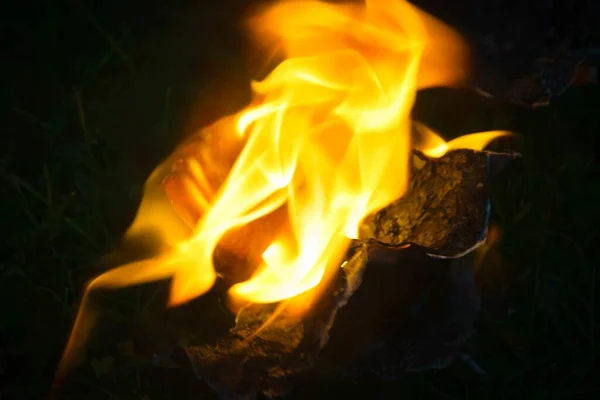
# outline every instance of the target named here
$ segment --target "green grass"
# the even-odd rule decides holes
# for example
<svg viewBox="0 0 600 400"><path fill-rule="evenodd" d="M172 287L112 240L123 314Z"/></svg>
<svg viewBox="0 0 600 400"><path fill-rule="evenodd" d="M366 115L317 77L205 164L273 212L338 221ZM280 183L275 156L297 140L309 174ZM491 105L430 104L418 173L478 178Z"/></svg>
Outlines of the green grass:
<svg viewBox="0 0 600 400"><path fill-rule="evenodd" d="M216 117L235 110L248 99L248 81L254 72L247 61L255 59L237 23L241 10L231 1L221 1L220 12L207 12L212 7L175 2L103 2L62 0L18 5L2 14L5 60L2 64L2 121L0 166L3 236L0 247L0 398L34 399L46 396L86 282L103 270L100 258L115 248L136 210L145 177L180 139ZM383 384L346 384L316 388L315 397L342 394L352 397L474 399L589 398L600 391L596 362L598 357L597 274L600 185L597 162L593 149L600 126L600 91L597 87L573 88L544 109L529 111L517 108L486 114L475 105L465 108L463 118L445 118L453 112L438 103L428 116L447 132L511 127L521 135L517 145L525 157L500 174L494 186L493 219L504 235L499 249L491 251L478 273L484 305L474 335L465 350L489 375L484 379L460 361L446 370L410 375L398 382ZM210 398L210 392L187 371L151 366L152 351L168 350L177 340L201 340L204 332L191 307L164 313L164 285L152 285L99 296L104 316L84 360L63 395L64 399L172 399ZM223 311L201 308L206 321L225 317Z"/></svg>

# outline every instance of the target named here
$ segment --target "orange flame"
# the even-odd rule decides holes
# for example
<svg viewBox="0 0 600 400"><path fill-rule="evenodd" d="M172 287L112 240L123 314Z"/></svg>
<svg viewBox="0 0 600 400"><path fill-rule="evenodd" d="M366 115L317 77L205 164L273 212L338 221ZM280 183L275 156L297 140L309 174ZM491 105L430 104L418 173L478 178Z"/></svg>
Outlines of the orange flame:
<svg viewBox="0 0 600 400"><path fill-rule="evenodd" d="M182 162L187 174L177 185L186 196L187 210L175 210L165 193L163 179L174 160L167 160L148 180L144 200L128 236L152 227L159 234L164 248L158 257L111 270L93 281L88 288L126 286L171 277L170 306L182 304L208 291L217 278L212 255L226 233L281 210L285 212L285 222L268 227L272 238L250 278L231 286L230 295L237 302L270 303L286 300L315 288L331 268L338 268L351 238L356 236L361 219L404 195L408 185L413 123L410 115L417 90L423 87L461 85L467 73L468 48L455 31L407 2L400 0L366 0L365 4L330 4L309 0L279 2L252 20L251 28L261 40L274 39L285 51L286 57L265 80L251 84L256 96L252 105L238 114L218 121L206 131L219 136L215 143L227 142L217 152L239 147L239 153L225 169L203 150ZM505 133L495 132L472 135L447 143L434 133L423 127L417 131L417 148L433 157L440 157L448 150L459 147L483 148L490 140ZM82 341L74 339L78 333L75 329L61 365L66 365Z"/></svg>

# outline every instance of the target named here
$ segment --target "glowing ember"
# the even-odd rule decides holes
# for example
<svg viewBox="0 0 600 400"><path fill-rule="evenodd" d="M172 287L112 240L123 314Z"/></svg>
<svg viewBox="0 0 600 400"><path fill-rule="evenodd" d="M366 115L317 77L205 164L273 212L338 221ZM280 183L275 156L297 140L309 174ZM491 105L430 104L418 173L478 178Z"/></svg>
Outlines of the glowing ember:
<svg viewBox="0 0 600 400"><path fill-rule="evenodd" d="M367 0L365 4L334 5L312 1L280 2L252 20L252 29L260 39L276 41L285 51L286 58L262 82L252 82L255 98L251 106L234 116L226 117L207 129L221 148L181 151L184 155L180 170L187 171L167 184L171 204L167 200L162 177L173 161L169 160L148 179L144 200L128 236L151 226L161 234L163 248L159 257L116 268L100 276L89 285L88 290L101 287L120 287L172 277L170 306L181 304L201 295L211 288L217 277L213 261L215 249L229 232L279 212L285 216L270 225L268 245L250 278L231 287L230 294L235 302L271 303L289 299L315 288L331 268L338 268L351 238L356 236L361 219L404 195L409 181L409 162L414 147L433 157L439 157L454 147L481 149L504 131L470 135L446 143L439 136L422 126L414 130L410 115L417 90L424 87L460 85L466 76L467 47L453 30L403 0ZM62 368L81 344L88 323L81 312L64 357ZM226 179L218 162L212 163L207 151L222 152L224 160L232 154L238 157L228 167ZM185 206L176 200L177 196L185 196Z"/></svg>

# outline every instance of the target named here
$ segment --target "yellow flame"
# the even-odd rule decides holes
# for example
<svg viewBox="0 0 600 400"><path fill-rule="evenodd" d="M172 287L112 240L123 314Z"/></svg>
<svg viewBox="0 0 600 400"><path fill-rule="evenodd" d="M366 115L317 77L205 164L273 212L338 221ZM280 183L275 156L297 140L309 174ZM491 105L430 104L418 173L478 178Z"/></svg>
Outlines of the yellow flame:
<svg viewBox="0 0 600 400"><path fill-rule="evenodd" d="M333 268L339 268L341 259L364 217L387 205L405 193L409 180L409 159L413 148L411 112L417 90L424 87L461 85L468 71L468 49L461 37L449 27L404 0L368 0L363 4L332 4L308 0L277 3L253 19L250 26L259 39L276 41L285 51L286 58L262 81L251 84L257 97L252 105L238 114L218 121L206 130L210 145L180 152L185 161L172 171L173 158L161 165L146 184L146 196L128 235L150 229L158 233L164 247L159 257L113 270L98 278L88 288L126 286L168 277L172 279L169 305L181 304L201 295L211 288L217 276L213 262L214 251L227 233L283 210L286 216L283 222L267 226L269 242L249 279L235 284L229 289L232 299L244 302L267 303L285 300L314 289ZM480 149L499 132L470 135L447 143L429 129L420 129L417 148L435 158L451 149L465 147ZM165 194L164 178L172 174ZM62 365L72 356L68 347Z"/></svg>
<svg viewBox="0 0 600 400"><path fill-rule="evenodd" d="M492 141L500 137L512 135L507 131L492 131L468 134L456 138L448 142L428 127L422 123L414 122L416 141L415 139L414 148L420 151L427 156L431 158L437 158L441 157L451 150L462 149L482 150Z"/></svg>

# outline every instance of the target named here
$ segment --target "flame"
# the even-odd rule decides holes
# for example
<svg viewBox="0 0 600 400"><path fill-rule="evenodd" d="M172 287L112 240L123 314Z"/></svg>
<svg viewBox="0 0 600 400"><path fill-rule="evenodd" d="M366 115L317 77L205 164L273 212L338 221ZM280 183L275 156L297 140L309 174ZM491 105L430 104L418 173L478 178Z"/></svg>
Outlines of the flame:
<svg viewBox="0 0 600 400"><path fill-rule="evenodd" d="M356 237L361 220L405 194L409 180L409 162L412 149L413 124L410 115L417 90L424 87L461 85L468 73L468 47L456 32L406 1L398 0L368 0L363 4L330 4L311 0L279 2L253 19L249 27L259 39L283 48L286 58L263 81L251 83L256 97L251 105L237 114L218 121L206 130L210 145L197 150L186 147L177 154L183 161L168 160L147 180L145 197L128 236L151 229L157 233L162 246L158 257L114 269L93 281L88 288L127 286L169 277L172 281L169 304L174 307L207 292L218 278L212 258L216 248L228 233L278 213L286 217L264 229L269 240L250 277L230 287L231 298L236 301L258 303L280 302L309 292L322 282L328 271L338 268L351 238ZM428 128L418 129L417 148L432 157L439 157L449 150L460 147L483 148L491 139L505 133L493 132L466 136L447 143ZM164 184L174 162L183 173ZM82 342L75 340L68 345L62 364Z"/></svg>
<svg viewBox="0 0 600 400"><path fill-rule="evenodd" d="M508 132L499 130L468 134L459 137L447 142L430 128L423 124L415 121L413 125L415 129L414 131L416 138L414 145L415 149L420 151L425 155L431 158L440 158L449 151L459 149L483 150L490 142L497 138L512 135Z"/></svg>

